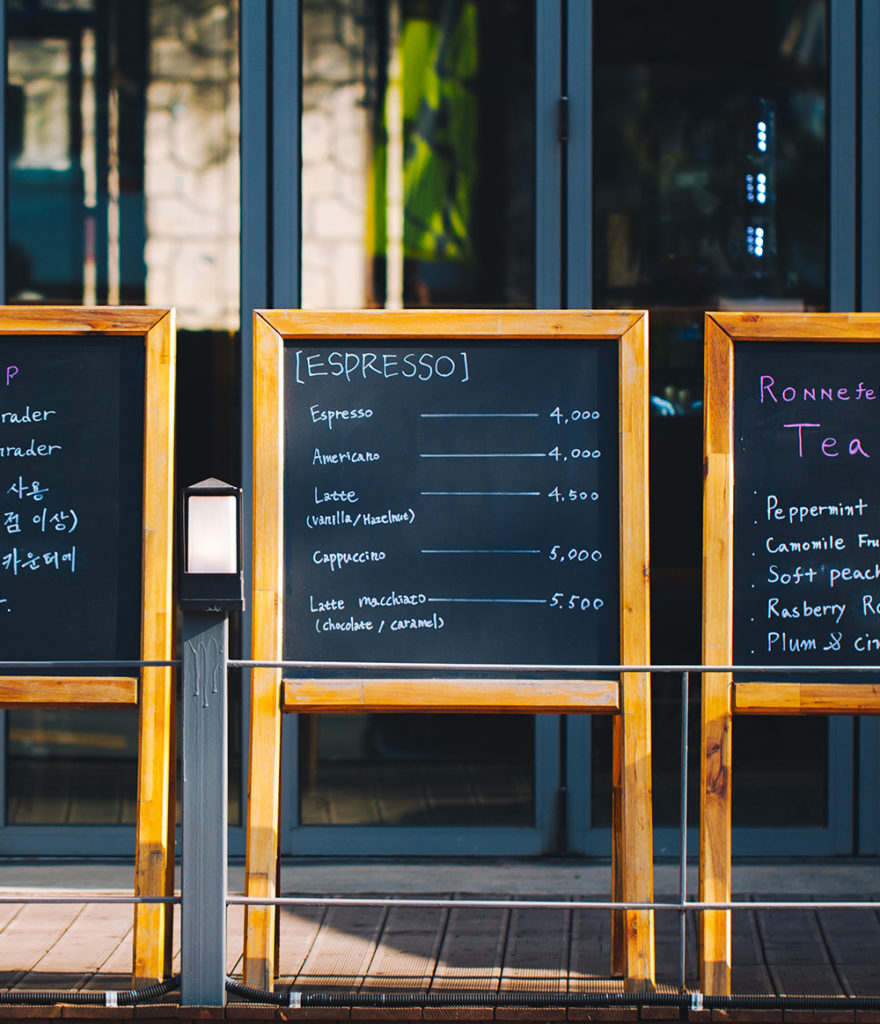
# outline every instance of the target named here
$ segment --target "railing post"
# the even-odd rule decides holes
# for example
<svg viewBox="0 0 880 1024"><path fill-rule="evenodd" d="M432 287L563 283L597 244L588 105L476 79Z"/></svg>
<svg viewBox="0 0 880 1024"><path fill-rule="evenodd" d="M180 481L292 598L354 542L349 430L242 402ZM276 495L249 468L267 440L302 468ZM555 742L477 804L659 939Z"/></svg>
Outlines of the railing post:
<svg viewBox="0 0 880 1024"><path fill-rule="evenodd" d="M187 1006L225 1006L226 967L227 823L227 709L228 621L227 612L183 612L182 692L182 855L181 888L181 1004Z"/></svg>
<svg viewBox="0 0 880 1024"><path fill-rule="evenodd" d="M686 991L686 958L687 936L686 906L687 900L688 812L689 698L689 672L685 670L682 674L681 703L680 804L679 899L680 903L679 920L679 987L682 992Z"/></svg>

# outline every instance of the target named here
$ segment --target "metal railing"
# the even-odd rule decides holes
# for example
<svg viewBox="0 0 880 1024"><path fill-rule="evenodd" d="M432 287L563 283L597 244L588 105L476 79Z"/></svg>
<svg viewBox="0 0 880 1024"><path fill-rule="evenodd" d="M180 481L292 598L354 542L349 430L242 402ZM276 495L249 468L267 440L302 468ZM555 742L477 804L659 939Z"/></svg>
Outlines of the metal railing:
<svg viewBox="0 0 880 1024"><path fill-rule="evenodd" d="M833 900L762 900L711 902L688 898L687 886L688 840L688 816L690 679L692 674L746 674L750 676L814 676L874 675L880 679L880 666L802 666L669 664L657 665L478 665L459 663L413 663L272 661L230 660L229 666L243 669L276 668L296 671L309 671L446 672L469 672L594 677L603 675L618 676L624 673L681 675L680 767L679 774L679 891L677 901L632 902L609 900L426 899L398 897L278 897L273 899L228 896L228 905L317 906L353 906L498 909L636 910L677 912L679 916L679 948L678 981L680 992L687 992L687 913L709 910L751 911L762 910L815 910L826 909L863 910L880 909L880 900L847 901Z"/></svg>
<svg viewBox="0 0 880 1024"><path fill-rule="evenodd" d="M222 955L212 965L214 997L203 1003L204 978L186 979L191 966L202 972L205 962L204 951L195 946L198 931L182 929L183 1001L188 1005L215 1005L218 971L222 987L244 997L278 1001L274 994L250 990L225 976L225 916L228 906L310 907L406 907L463 909L646 910L679 914L678 996L660 993L571 993L565 998L555 993L533 993L539 1005L573 1005L586 1006L619 1005L750 1006L754 1008L786 1006L825 1009L841 1005L854 1009L880 1009L880 997L734 997L709 999L687 988L688 912L706 911L880 910L879 900L763 900L708 902L687 897L688 833L688 779L690 682L692 674L729 673L753 676L880 676L880 667L865 666L671 665L492 665L350 662L265 661L226 659L224 645L216 653L216 666L202 658L194 668L185 659L159 662L127 661L0 661L0 671L172 667L203 674L193 685L201 693L217 665L223 670L214 710L222 703L225 717L225 684L228 669L278 668L295 671L470 672L594 677L598 675L617 676L623 672L680 675L681 687L678 899L637 902L594 899L587 900L342 896L283 896L262 899L227 892L225 847L204 835L196 836L195 850L209 846L216 865L199 856L199 873L210 876L216 867L221 884L207 899L222 904ZM217 906L206 908L204 887L196 891L184 869L180 896L151 897L94 895L83 891L52 896L32 891L0 896L0 904L169 904L181 906L181 913L209 928L217 919ZM185 809L192 788L225 780L225 750L222 771L213 758L210 771L185 774L181 785ZM440 997L427 993L374 994L369 1005L434 1005ZM338 1001L343 995L299 992L281 998L285 1005L355 1005ZM449 1004L459 997L462 1005L481 1005L492 993L449 993ZM187 829L226 829L225 807L221 821L184 822L184 842ZM0 993L0 1003L26 1001L29 994L38 1005L40 993ZM165 994L175 987L176 979L169 979L150 996ZM530 993L519 993L500 1002L523 998L521 1005L529 1005ZM359 1000L353 992L343 998ZM184 701L184 730L187 714Z"/></svg>

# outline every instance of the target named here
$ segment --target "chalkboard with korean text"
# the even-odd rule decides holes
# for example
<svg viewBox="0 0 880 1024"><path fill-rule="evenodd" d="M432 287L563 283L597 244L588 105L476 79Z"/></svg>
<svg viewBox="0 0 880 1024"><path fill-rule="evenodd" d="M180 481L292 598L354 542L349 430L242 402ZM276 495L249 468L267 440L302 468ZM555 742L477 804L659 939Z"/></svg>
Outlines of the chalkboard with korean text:
<svg viewBox="0 0 880 1024"><path fill-rule="evenodd" d="M138 707L138 797L135 846L135 890L140 897L169 897L174 829L173 771L173 641L172 576L175 352L174 310L140 307L0 306L0 644L5 671L0 676L0 706L8 709ZM141 905L135 911L134 976L162 977L171 920Z"/></svg>
<svg viewBox="0 0 880 1024"><path fill-rule="evenodd" d="M156 632L169 615L168 556L161 544L170 543L172 496L170 486L173 398L173 328L169 311L124 307L109 310L56 307L5 308L0 315L0 632L4 661L105 661L165 657L170 646L166 626Z"/></svg>
<svg viewBox="0 0 880 1024"><path fill-rule="evenodd" d="M5 337L0 338L2 401L0 405L0 629L5 659L58 659L137 658L139 652L144 350L122 338L89 339Z"/></svg>

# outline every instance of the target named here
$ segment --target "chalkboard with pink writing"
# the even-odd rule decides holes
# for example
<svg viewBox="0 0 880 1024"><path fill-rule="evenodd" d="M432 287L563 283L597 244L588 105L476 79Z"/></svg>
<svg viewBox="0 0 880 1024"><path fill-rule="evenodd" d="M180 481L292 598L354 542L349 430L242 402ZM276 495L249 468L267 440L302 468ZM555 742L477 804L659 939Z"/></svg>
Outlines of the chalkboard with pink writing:
<svg viewBox="0 0 880 1024"><path fill-rule="evenodd" d="M864 343L736 342L734 361L734 662L752 665L840 665L877 664L880 653L880 350Z"/></svg>
<svg viewBox="0 0 880 1024"><path fill-rule="evenodd" d="M0 644L4 660L57 660L138 659L141 627L141 578L145 354L140 339L121 336L6 336L0 337Z"/></svg>

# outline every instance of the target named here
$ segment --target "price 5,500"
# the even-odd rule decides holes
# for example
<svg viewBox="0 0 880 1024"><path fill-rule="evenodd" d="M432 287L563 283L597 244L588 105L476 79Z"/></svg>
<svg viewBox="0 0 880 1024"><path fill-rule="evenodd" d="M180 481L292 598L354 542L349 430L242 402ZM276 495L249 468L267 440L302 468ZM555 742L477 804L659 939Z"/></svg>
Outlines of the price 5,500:
<svg viewBox="0 0 880 1024"><path fill-rule="evenodd" d="M567 595L560 592L555 592L549 602L549 606L553 608L576 611L599 610L604 607L604 600L599 597L587 597L573 594Z"/></svg>

